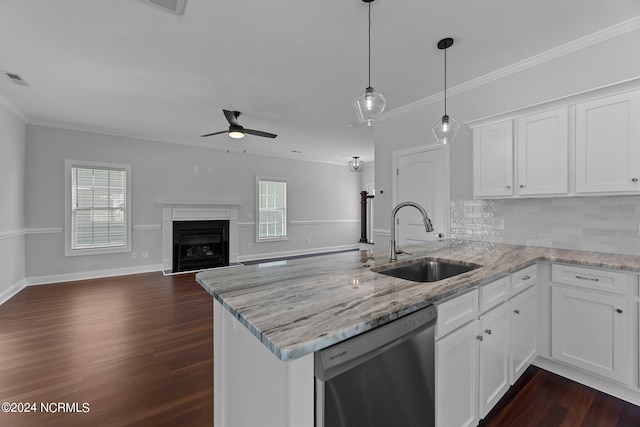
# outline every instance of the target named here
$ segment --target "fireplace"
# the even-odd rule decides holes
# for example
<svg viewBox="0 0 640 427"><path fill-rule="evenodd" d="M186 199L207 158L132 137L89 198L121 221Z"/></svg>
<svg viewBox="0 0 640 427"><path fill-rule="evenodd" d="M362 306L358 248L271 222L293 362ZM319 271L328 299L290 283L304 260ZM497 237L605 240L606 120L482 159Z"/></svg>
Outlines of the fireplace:
<svg viewBox="0 0 640 427"><path fill-rule="evenodd" d="M225 266L229 266L229 220L202 220L200 221L173 221L173 272L195 270Z"/></svg>

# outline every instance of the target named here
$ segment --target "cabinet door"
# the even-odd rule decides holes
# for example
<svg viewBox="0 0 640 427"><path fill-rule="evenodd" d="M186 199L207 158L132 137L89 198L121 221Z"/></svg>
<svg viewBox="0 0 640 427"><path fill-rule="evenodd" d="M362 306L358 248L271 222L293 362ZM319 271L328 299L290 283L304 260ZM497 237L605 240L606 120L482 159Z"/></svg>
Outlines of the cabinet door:
<svg viewBox="0 0 640 427"><path fill-rule="evenodd" d="M567 107L561 108L517 119L517 165L518 175L517 192L521 195L563 194L568 192L568 120Z"/></svg>
<svg viewBox="0 0 640 427"><path fill-rule="evenodd" d="M435 384L436 390L435 395L436 405L436 427L451 427L476 426L478 421L477 414L477 350L478 320L475 320L435 342Z"/></svg>
<svg viewBox="0 0 640 427"><path fill-rule="evenodd" d="M511 328L510 333L510 384L514 383L528 367L536 356L536 287L533 287L511 299L510 304L510 324Z"/></svg>
<svg viewBox="0 0 640 427"><path fill-rule="evenodd" d="M512 121L509 120L475 128L473 132L474 198L509 196L513 195L513 136Z"/></svg>
<svg viewBox="0 0 640 427"><path fill-rule="evenodd" d="M552 357L557 360L622 383L628 383L627 366L628 342L627 338L628 320L627 297L613 296L556 286L552 286Z"/></svg>
<svg viewBox="0 0 640 427"><path fill-rule="evenodd" d="M483 419L509 388L508 360L509 344L508 322L509 318L508 308L509 304L505 303L480 316L480 323L479 368L479 417Z"/></svg>
<svg viewBox="0 0 640 427"><path fill-rule="evenodd" d="M576 109L576 193L609 192L640 192L640 119L640 91L634 91L577 104Z"/></svg>

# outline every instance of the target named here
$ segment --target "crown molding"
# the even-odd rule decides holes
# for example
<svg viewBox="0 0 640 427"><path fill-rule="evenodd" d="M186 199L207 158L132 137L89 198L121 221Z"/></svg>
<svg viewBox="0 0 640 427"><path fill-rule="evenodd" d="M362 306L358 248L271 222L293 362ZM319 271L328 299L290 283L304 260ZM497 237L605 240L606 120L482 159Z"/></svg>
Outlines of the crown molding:
<svg viewBox="0 0 640 427"><path fill-rule="evenodd" d="M0 105L4 106L7 110L24 123L27 124L31 119L12 103L7 99L4 96L0 95Z"/></svg>
<svg viewBox="0 0 640 427"><path fill-rule="evenodd" d="M628 20L559 46L528 58L492 72L447 89L448 96L453 96L490 83L508 76L578 51L597 44L626 34L640 29L640 15ZM381 121L409 112L443 100L445 92L440 92L382 114L379 119Z"/></svg>

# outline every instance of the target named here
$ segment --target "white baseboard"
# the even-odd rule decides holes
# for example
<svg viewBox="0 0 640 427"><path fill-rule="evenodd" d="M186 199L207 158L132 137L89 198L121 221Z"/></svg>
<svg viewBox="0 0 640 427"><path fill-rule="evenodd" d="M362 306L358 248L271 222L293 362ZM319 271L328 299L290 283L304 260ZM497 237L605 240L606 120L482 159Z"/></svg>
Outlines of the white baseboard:
<svg viewBox="0 0 640 427"><path fill-rule="evenodd" d="M295 256L318 254L340 251L360 249L360 245L356 243L351 245L345 245L329 247L287 251L258 254L245 255L237 257L239 262L267 259L283 258Z"/></svg>
<svg viewBox="0 0 640 427"><path fill-rule="evenodd" d="M26 281L27 280L23 279L16 283L8 289L0 294L0 305L1 305L19 292L27 286Z"/></svg>
<svg viewBox="0 0 640 427"><path fill-rule="evenodd" d="M598 390L620 399L631 403L635 405L640 405L640 391L612 381L592 374L587 373L571 367L543 357L539 356L533 361L533 365L594 389Z"/></svg>
<svg viewBox="0 0 640 427"><path fill-rule="evenodd" d="M102 270L80 272L30 277L25 278L27 286L48 284L97 278L135 274L159 271L162 271L162 264L150 265Z"/></svg>

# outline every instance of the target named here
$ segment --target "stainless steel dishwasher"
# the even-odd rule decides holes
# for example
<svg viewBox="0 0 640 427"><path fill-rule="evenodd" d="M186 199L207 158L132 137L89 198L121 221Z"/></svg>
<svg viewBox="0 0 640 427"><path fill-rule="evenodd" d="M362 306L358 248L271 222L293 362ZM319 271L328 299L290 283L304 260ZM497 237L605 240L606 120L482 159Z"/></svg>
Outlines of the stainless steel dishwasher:
<svg viewBox="0 0 640 427"><path fill-rule="evenodd" d="M316 427L431 427L435 426L434 334L436 315L436 307L432 305L373 330L315 353L316 413Z"/></svg>

